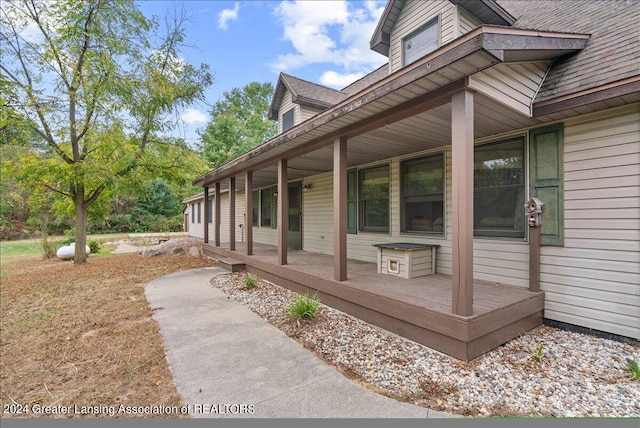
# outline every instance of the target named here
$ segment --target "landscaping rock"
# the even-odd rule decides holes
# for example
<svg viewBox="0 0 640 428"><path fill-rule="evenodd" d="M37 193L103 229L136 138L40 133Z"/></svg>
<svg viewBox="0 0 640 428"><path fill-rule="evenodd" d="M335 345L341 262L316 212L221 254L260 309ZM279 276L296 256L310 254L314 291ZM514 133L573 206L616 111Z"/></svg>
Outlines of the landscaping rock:
<svg viewBox="0 0 640 428"><path fill-rule="evenodd" d="M471 416L526 417L640 417L640 381L633 379L625 366L625 358L640 360L640 346L548 327L542 327L526 333L468 363L463 362L412 341L393 334L323 304L314 322L299 324L292 322L286 308L295 300L297 293L259 278L256 285L248 291L244 286L246 272L213 277L211 284L250 308L345 374L381 393L436 410Z"/></svg>

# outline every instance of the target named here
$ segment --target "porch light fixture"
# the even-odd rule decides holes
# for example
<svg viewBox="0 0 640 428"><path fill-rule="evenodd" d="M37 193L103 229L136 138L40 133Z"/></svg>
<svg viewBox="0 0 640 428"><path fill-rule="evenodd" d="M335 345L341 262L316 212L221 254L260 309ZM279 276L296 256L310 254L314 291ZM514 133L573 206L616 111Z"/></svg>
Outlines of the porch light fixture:
<svg viewBox="0 0 640 428"><path fill-rule="evenodd" d="M303 185L303 191L307 191L313 188L313 184L309 182L308 182Z"/></svg>

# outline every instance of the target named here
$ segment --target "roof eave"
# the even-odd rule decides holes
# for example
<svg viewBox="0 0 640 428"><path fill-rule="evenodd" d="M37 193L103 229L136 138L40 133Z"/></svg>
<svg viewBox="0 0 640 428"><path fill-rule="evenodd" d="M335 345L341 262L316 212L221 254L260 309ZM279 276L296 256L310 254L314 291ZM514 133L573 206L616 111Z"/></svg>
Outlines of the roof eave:
<svg viewBox="0 0 640 428"><path fill-rule="evenodd" d="M605 101L620 97L624 97L635 94L640 94L640 76L634 76L629 78L573 93L533 103L533 117L539 117L585 106L591 104Z"/></svg>
<svg viewBox="0 0 640 428"><path fill-rule="evenodd" d="M515 23L516 19L503 8L493 0L449 0L453 3L461 7L485 24L511 26Z"/></svg>
<svg viewBox="0 0 640 428"><path fill-rule="evenodd" d="M481 51L491 55L494 59L492 65L509 61L510 52L525 52L531 48L536 60L552 59L558 56L558 52L566 53L584 48L590 36L581 34L550 33L501 27L483 26L446 45L412 64L396 72L317 115L268 141L224 165L194 180L193 184L198 185L227 178L243 171L255 164L263 163L272 160L265 154L274 149L279 148L301 136L337 119L347 116L364 105L372 102L412 82L451 65L457 60Z"/></svg>

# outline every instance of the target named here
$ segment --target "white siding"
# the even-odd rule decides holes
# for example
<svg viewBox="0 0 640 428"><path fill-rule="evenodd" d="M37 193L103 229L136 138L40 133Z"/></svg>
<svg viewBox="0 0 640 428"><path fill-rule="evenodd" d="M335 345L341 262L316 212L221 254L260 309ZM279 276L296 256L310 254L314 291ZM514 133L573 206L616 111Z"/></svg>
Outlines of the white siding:
<svg viewBox="0 0 640 428"><path fill-rule="evenodd" d="M614 109L569 120L565 124L564 139L565 217L564 221L565 247L543 247L541 262L541 287L546 293L545 317L640 339L640 105L636 104L619 109Z"/></svg>
<svg viewBox="0 0 640 428"><path fill-rule="evenodd" d="M457 38L458 34L456 7L448 0L435 0L431 1L407 1L403 8L401 13L397 20L391 35L390 40L389 60L390 74L402 68L402 39L414 31L434 17L439 16L440 34L440 46L441 46Z"/></svg>
<svg viewBox="0 0 640 428"><path fill-rule="evenodd" d="M469 87L478 91L517 111L530 117L532 116L532 101L535 97L544 79L550 62L499 64L470 76L469 81Z"/></svg>

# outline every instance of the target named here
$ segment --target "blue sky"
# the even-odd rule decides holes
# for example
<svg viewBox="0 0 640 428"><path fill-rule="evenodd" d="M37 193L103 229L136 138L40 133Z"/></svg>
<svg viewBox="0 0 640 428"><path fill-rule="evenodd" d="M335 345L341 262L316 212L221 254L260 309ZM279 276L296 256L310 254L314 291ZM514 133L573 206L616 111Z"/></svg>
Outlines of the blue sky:
<svg viewBox="0 0 640 428"><path fill-rule="evenodd" d="M285 72L304 79L340 89L387 62L385 57L369 49L369 41L385 5L385 1L308 0L304 1L193 1L142 1L137 4L146 16L156 15L161 19L175 7L184 9L191 18L186 28L186 43L195 47L184 50L183 58L193 64L207 63L210 67L216 81L206 92L207 103L212 104L222 97L223 93L237 87L241 87L253 81L275 83L279 72ZM196 130L205 126L209 119L207 104L199 104L181 113L180 135L190 143L198 143Z"/></svg>

